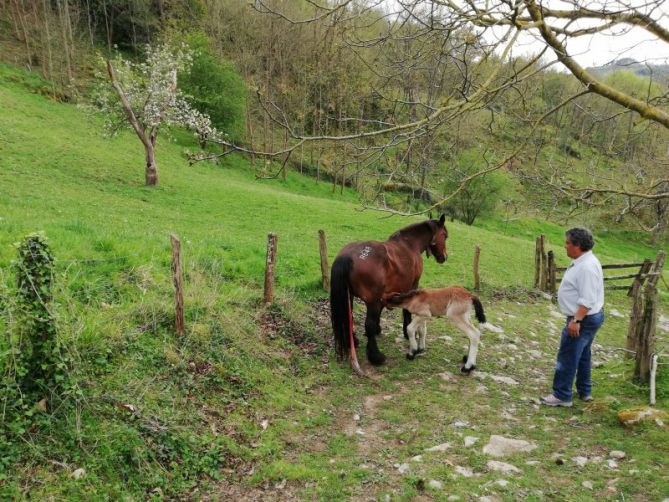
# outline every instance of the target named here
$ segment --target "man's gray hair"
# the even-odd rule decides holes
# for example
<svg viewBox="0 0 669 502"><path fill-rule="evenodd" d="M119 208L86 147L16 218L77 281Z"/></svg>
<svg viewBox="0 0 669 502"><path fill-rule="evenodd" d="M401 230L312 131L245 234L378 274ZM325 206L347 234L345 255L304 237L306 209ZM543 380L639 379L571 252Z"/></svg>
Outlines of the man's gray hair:
<svg viewBox="0 0 669 502"><path fill-rule="evenodd" d="M565 233L566 237L572 244L577 246L584 252L591 250L594 246L594 239L592 233L588 230L584 228L576 227L570 229Z"/></svg>

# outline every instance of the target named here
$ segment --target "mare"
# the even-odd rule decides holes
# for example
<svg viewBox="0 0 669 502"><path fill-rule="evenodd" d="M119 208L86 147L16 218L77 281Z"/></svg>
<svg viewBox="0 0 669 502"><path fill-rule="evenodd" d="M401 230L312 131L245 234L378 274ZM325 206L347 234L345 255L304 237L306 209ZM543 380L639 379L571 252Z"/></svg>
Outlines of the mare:
<svg viewBox="0 0 669 502"><path fill-rule="evenodd" d="M384 297L393 292L404 292L417 288L423 269L422 251L434 256L438 263L442 263L447 260L446 240L448 235L445 225L445 214L438 220L431 219L405 227L395 232L385 241L366 241L349 243L339 253L332 264L330 296L331 317L335 343L335 351L339 359L350 355L353 368L357 373L362 374L356 358L352 314L354 296L360 299L366 304L365 334L367 338L366 355L372 365L382 365L386 357L378 349L376 337L380 335L380 318L384 305ZM411 320L411 313L403 311L404 335Z"/></svg>
<svg viewBox="0 0 669 502"><path fill-rule="evenodd" d="M418 289L403 293L392 293L385 298L387 308L401 307L416 316L411 322L407 328L409 340L409 350L407 354L408 359L414 359L415 355L425 351L426 326L428 318L444 316L448 318L469 337L469 347L468 354L463 357L461 371L467 375L475 369L478 345L480 338L480 331L471 324L470 315L472 308L481 327L488 326L482 305L479 298L461 286L451 286L444 288L433 288ZM415 335L417 330L420 338L417 344Z"/></svg>

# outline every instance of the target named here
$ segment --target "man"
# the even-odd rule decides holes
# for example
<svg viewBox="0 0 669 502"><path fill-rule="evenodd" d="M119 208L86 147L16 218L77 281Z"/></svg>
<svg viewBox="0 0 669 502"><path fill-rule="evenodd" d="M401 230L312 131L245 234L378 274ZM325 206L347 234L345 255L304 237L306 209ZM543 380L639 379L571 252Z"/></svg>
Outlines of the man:
<svg viewBox="0 0 669 502"><path fill-rule="evenodd" d="M595 336L604 321L603 307L604 299L603 273L600 263L591 250L594 246L593 236L588 230L581 228L572 228L566 232L565 248L567 256L573 260L563 277L558 292L558 301L561 311L567 316L566 325L562 332L553 381L553 394L541 398L542 405L572 407L572 389L575 375L578 394L582 401L592 401L591 366L591 346Z"/></svg>

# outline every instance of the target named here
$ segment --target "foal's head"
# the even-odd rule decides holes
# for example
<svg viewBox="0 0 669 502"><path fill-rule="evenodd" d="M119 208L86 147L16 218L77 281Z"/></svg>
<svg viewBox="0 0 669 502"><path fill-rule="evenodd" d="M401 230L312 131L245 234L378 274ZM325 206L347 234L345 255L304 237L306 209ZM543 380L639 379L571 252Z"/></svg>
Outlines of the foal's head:
<svg viewBox="0 0 669 502"><path fill-rule="evenodd" d="M427 257L433 254L438 263L444 263L448 257L446 242L448 236L448 232L445 226L445 216L443 213L439 220L429 220L428 222L433 232L432 240L426 250Z"/></svg>

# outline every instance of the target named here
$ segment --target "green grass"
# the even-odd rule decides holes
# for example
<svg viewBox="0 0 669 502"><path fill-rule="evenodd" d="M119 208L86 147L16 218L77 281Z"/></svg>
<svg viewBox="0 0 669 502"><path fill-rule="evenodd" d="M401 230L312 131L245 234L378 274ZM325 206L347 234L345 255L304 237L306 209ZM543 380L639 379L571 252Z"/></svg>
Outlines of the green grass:
<svg viewBox="0 0 669 502"><path fill-rule="evenodd" d="M402 343L393 341L400 328L396 313L385 314L381 345L390 360L367 381L353 377L347 365L335 362L327 343L328 318L320 306L326 296L321 287L317 230L325 229L331 259L345 243L359 239L384 239L395 230L415 221L359 209L355 192L332 193L331 185L290 173L287 180L256 180L245 159L229 156L219 165L204 162L190 166L182 153L190 138L175 131L176 142L161 136L157 153L161 185L152 189L144 188L142 145L129 133L105 139L99 118L88 118L79 108L49 100L39 92L45 83L9 66L0 67L0 286L9 299L13 288L14 243L35 230L48 235L57 262L55 311L61 336L74 362L69 376L81 392L41 416L39 424L2 454L12 466L0 472L0 498L86 500L163 498L182 499L225 494L331 500L390 496L394 500L410 500L422 491L421 480L440 479L447 489L428 492L439 501L451 494L496 494L505 500L559 498L577 490L581 499L611 498L658 499L669 491L661 470L667 468L666 430L648 425L627 432L615 420L617 410L645 403L648 390L631 384L631 361L612 357L595 373L596 405L571 410L539 410L529 399L547 390L557 339L547 332L549 302L526 296L533 281L534 238L544 232L561 266L568 262L562 249L562 227L537 220L485 220L475 227L449 222L449 260L444 266L427 259L422 285L473 284L471 265L475 245L481 246L482 297L491 320L505 329L506 335L485 334L480 359L481 371L514 377L521 385L509 387L476 378L441 379L439 372L456 370L466 340L438 320L429 326L429 353L409 364L404 358ZM523 470L505 489L493 483L502 476L488 470L480 448L492 433L536 441L540 448L509 460ZM613 230L597 233L597 253L604 264L655 256L640 236ZM185 276L187 333L182 338L173 333L170 232L181 238ZM599 463L576 473L572 464L557 465L551 457L556 452L565 458L622 448L630 457L616 472ZM267 233L279 234L275 305L261 304ZM597 340L607 347L624 346L626 320L610 317ZM16 327L11 299L0 301L0 329L9 333ZM669 408L669 373L659 372L658 407ZM394 466L420 453L425 458L403 477ZM624 313L630 308L624 295L610 295L609 304ZM470 466L478 476L467 479L454 473L454 465ZM448 452L424 453L425 448L447 441L454 443ZM0 370L6 370L8 337L1 337ZM476 449L464 450L462 435L479 436ZM527 348L543 352L538 361L525 358ZM70 474L80 466L87 473L75 481ZM592 493L579 487L587 479L595 484ZM465 432L452 426L454 421L469 422ZM665 313L668 294L660 288ZM454 342L438 340L446 331ZM508 409L515 421L501 417ZM606 491L616 477L616 491Z"/></svg>

